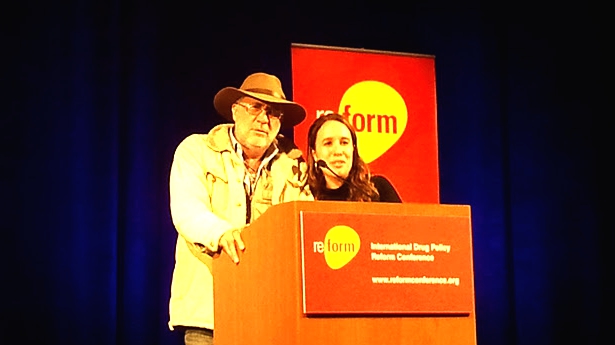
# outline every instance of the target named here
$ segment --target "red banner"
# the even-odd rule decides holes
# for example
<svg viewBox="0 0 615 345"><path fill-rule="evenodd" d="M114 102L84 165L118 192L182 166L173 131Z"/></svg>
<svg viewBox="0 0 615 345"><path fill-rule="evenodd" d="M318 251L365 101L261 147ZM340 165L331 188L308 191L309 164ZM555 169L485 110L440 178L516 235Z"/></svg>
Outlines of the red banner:
<svg viewBox="0 0 615 345"><path fill-rule="evenodd" d="M384 215L301 212L301 225L303 290L303 311L307 314L468 314L474 310L471 229L469 216L447 215Z"/></svg>
<svg viewBox="0 0 615 345"><path fill-rule="evenodd" d="M357 131L359 152L374 174L384 175L394 184L404 202L439 203L439 186L437 140L435 73L434 56L318 46L295 44L291 45L292 64L293 99L305 106L308 114L308 118L294 129L295 142L306 153L308 128L317 117L328 112L337 112L346 116Z"/></svg>

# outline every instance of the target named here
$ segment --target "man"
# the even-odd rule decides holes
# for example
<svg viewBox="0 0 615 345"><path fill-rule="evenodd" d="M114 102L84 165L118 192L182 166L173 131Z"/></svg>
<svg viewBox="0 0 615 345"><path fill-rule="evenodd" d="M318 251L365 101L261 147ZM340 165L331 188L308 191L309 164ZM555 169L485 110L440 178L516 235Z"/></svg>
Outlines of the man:
<svg viewBox="0 0 615 345"><path fill-rule="evenodd" d="M264 73L254 73L246 78L240 88L226 87L219 91L214 98L214 106L218 113L234 123L218 125L207 134L192 134L180 143L175 153L170 176L170 204L173 223L178 232L176 248L176 259L171 290L169 328L185 331L184 340L186 345L212 343L214 323L212 261L223 251L238 265L240 251L246 249L241 237L241 230L262 214L272 205L293 200L310 199L309 193L303 190L306 169L302 154L291 141L278 134L281 127L289 128L303 121L306 115L305 109L297 103L286 100L280 81L277 77Z"/></svg>

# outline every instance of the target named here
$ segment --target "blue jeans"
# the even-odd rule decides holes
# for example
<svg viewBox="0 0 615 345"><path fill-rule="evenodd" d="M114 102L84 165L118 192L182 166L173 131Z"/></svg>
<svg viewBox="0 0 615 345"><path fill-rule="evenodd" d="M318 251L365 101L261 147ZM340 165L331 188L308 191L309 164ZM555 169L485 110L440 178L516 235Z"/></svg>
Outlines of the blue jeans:
<svg viewBox="0 0 615 345"><path fill-rule="evenodd" d="M208 329L198 328L188 328L185 332L184 339L185 345L213 345L213 331Z"/></svg>

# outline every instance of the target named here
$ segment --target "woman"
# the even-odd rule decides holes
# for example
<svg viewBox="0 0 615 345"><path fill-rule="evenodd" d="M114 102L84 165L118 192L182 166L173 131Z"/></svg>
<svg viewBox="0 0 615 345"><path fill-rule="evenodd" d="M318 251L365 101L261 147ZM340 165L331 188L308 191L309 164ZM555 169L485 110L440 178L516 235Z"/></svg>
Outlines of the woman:
<svg viewBox="0 0 615 345"><path fill-rule="evenodd" d="M395 189L387 179L381 176L372 176L368 166L359 156L357 148L357 137L354 128L342 115L333 113L322 116L315 120L310 127L308 133L308 143L307 154L308 172L307 183L313 196L317 200L357 201L402 202Z"/></svg>

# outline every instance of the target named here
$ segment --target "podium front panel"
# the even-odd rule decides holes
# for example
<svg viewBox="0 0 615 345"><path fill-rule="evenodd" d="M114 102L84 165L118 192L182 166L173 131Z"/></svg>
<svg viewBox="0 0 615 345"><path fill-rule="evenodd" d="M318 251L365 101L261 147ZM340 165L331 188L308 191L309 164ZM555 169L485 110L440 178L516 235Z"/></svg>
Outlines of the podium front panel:
<svg viewBox="0 0 615 345"><path fill-rule="evenodd" d="M386 344L393 345L476 345L476 321L474 306L470 249L463 258L461 253L471 247L470 206L464 205L294 201L273 206L241 233L247 249L239 254L241 263L235 265L225 253L213 259L214 287L215 335L217 345L295 344L352 345ZM459 277L459 284L428 284L431 289L409 292L395 292L394 289L423 286L404 282L408 277L424 277ZM352 282L376 267L389 270L368 277L388 278L387 282L374 283ZM451 264L450 271L430 271L432 264L443 264L448 261L456 261L459 266ZM322 288L321 297L326 298L320 305L304 304L313 302L314 288ZM434 255L434 261L418 261L418 255ZM449 300L455 293L462 302ZM340 272L351 272L339 281ZM376 260L390 257L391 253L396 260ZM357 251L349 261L348 253ZM322 285L310 288L310 282ZM422 245L429 244L429 254ZM345 298L344 304L335 300ZM322 230L317 228L320 219ZM398 252L403 260L397 260Z"/></svg>

